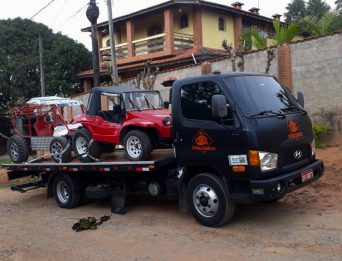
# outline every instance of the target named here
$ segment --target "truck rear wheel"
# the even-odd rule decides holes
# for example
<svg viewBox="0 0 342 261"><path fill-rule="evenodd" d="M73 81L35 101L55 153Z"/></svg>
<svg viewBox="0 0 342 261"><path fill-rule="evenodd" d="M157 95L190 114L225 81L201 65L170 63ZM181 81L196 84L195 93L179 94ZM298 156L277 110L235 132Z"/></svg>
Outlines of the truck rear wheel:
<svg viewBox="0 0 342 261"><path fill-rule="evenodd" d="M150 156L151 150L151 141L149 137L145 132L138 130L132 130L127 133L124 140L124 147L126 155L130 160L135 161L140 161L144 160L148 157Z"/></svg>
<svg viewBox="0 0 342 261"><path fill-rule="evenodd" d="M101 148L99 144L95 141L92 141L92 137L88 130L84 128L80 128L74 135L72 141L73 148L76 156L79 156L80 161L84 163L89 162L94 162L93 158L99 158L101 155Z"/></svg>
<svg viewBox="0 0 342 261"><path fill-rule="evenodd" d="M73 185L72 181L68 178L62 175L59 175L54 179L53 184L53 191L55 199L58 205L62 208L67 208L69 209L78 206L81 200L81 189L73 189Z"/></svg>
<svg viewBox="0 0 342 261"><path fill-rule="evenodd" d="M7 149L9 156L13 163L20 163L24 162L28 159L29 151L28 146L25 140L21 137L17 135L14 135L9 138L7 142Z"/></svg>
<svg viewBox="0 0 342 261"><path fill-rule="evenodd" d="M203 174L199 174L191 179L187 186L186 194L188 206L190 211L195 219L202 225L210 227L217 227L222 225L229 221L233 215L235 208L235 202L228 198L228 195L224 185L222 179L216 175L207 173Z"/></svg>
<svg viewBox="0 0 342 261"><path fill-rule="evenodd" d="M50 153L55 154L61 153L68 145L70 146L69 147L62 155L53 155L51 156L54 161L58 163L60 162L64 163L70 161L71 157L71 152L72 148L69 144L69 141L64 137L54 137L51 142L50 145Z"/></svg>

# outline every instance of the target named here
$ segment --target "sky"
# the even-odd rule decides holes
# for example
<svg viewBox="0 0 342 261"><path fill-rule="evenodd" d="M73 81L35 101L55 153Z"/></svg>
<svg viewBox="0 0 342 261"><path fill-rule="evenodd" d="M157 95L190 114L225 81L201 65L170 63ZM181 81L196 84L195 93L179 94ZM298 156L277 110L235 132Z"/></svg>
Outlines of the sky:
<svg viewBox="0 0 342 261"><path fill-rule="evenodd" d="M31 1L27 0L0 0L1 5L0 12L0 19L12 19L18 17L31 19L33 16L33 21L47 25L54 33L61 32L62 34L74 39L78 42L83 43L91 51L91 41L90 34L85 32L81 32L81 28L89 27L90 23L85 14L89 0L35 0ZM291 0L238 0L244 3L243 10L248 10L253 7L260 8L259 14L270 18L273 14L278 13L283 15L286 11L285 7ZM168 0L112 0L112 10L113 18L134 12L166 1ZM107 0L95 0L100 10L100 15L97 22L100 23L108 20ZM237 0L207 0L207 1L231 6L230 5ZM334 0L325 0L333 8L335 7ZM46 6L40 13L39 11Z"/></svg>

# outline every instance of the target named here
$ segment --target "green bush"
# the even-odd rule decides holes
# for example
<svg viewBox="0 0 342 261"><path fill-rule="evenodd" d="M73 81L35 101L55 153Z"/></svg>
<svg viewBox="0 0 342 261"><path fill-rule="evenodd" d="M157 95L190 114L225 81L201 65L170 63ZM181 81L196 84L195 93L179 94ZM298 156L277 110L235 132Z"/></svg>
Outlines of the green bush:
<svg viewBox="0 0 342 261"><path fill-rule="evenodd" d="M326 146L321 142L323 138L330 134L331 134L332 130L333 129L329 126L321 123L317 123L317 122L313 124L313 130L316 142L316 147L319 148L323 148Z"/></svg>

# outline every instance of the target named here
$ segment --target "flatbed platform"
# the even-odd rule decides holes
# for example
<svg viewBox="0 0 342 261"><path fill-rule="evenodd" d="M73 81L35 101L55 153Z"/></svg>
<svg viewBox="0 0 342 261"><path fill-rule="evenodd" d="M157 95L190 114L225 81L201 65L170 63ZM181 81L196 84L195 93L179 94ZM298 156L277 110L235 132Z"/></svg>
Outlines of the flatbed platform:
<svg viewBox="0 0 342 261"><path fill-rule="evenodd" d="M111 172L113 173L118 172L155 171L159 170L164 167L168 167L172 165L176 165L176 160L172 149L161 149L152 152L149 160L145 161L131 161L124 156L124 151L119 149L110 154L104 154L100 162L82 163L79 159L75 158L71 161L67 163L57 163L49 158L44 158L38 161L33 162L19 163L3 164L2 167L8 171L8 179L10 180L35 174L39 172L63 172L67 171L76 172Z"/></svg>

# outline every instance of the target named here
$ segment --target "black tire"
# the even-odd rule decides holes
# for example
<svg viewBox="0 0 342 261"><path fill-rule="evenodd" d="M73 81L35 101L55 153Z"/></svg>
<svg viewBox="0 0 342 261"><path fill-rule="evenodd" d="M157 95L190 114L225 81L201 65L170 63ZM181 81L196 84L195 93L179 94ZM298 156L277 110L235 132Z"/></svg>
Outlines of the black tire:
<svg viewBox="0 0 342 261"><path fill-rule="evenodd" d="M68 177L61 175L59 175L54 179L53 184L53 191L55 199L57 203L61 208L65 208L70 209L75 207L78 206L81 200L81 189L73 189L73 184L72 180Z"/></svg>
<svg viewBox="0 0 342 261"><path fill-rule="evenodd" d="M68 149L61 155L53 155L51 156L54 161L58 163L59 163L61 159L62 164L63 163L69 162L71 160L71 156L72 146L70 145L68 140L64 137L55 137L51 140L50 147L50 153L60 153L69 145Z"/></svg>
<svg viewBox="0 0 342 261"><path fill-rule="evenodd" d="M79 158L81 162L85 163L94 161L93 158L99 158L101 155L101 148L99 144L95 141L91 139L93 139L91 135L88 130L84 128L79 128L76 132L73 137L72 141L72 145L75 155ZM90 141L91 143L90 147L88 147ZM84 155L81 155L87 152L88 150L88 153Z"/></svg>
<svg viewBox="0 0 342 261"><path fill-rule="evenodd" d="M7 149L9 156L13 163L19 163L26 162L26 161L28 158L29 154L29 150L28 145L24 139L18 135L14 135L9 138L7 142Z"/></svg>
<svg viewBox="0 0 342 261"><path fill-rule="evenodd" d="M105 198L109 196L108 190L108 186L105 184L92 184L86 188L86 193L87 197L92 199Z"/></svg>
<svg viewBox="0 0 342 261"><path fill-rule="evenodd" d="M124 147L127 158L128 158L132 161L141 161L146 159L150 156L151 152L151 141L149 137L145 132L138 130L132 130L127 133L124 140Z"/></svg>
<svg viewBox="0 0 342 261"><path fill-rule="evenodd" d="M206 173L204 174L200 174L196 176L191 179L187 186L186 194L188 206L190 211L195 219L202 225L209 227L218 227L226 223L230 220L233 215L235 208L235 202L228 198L228 194L226 190L223 182L221 178L213 174Z"/></svg>

